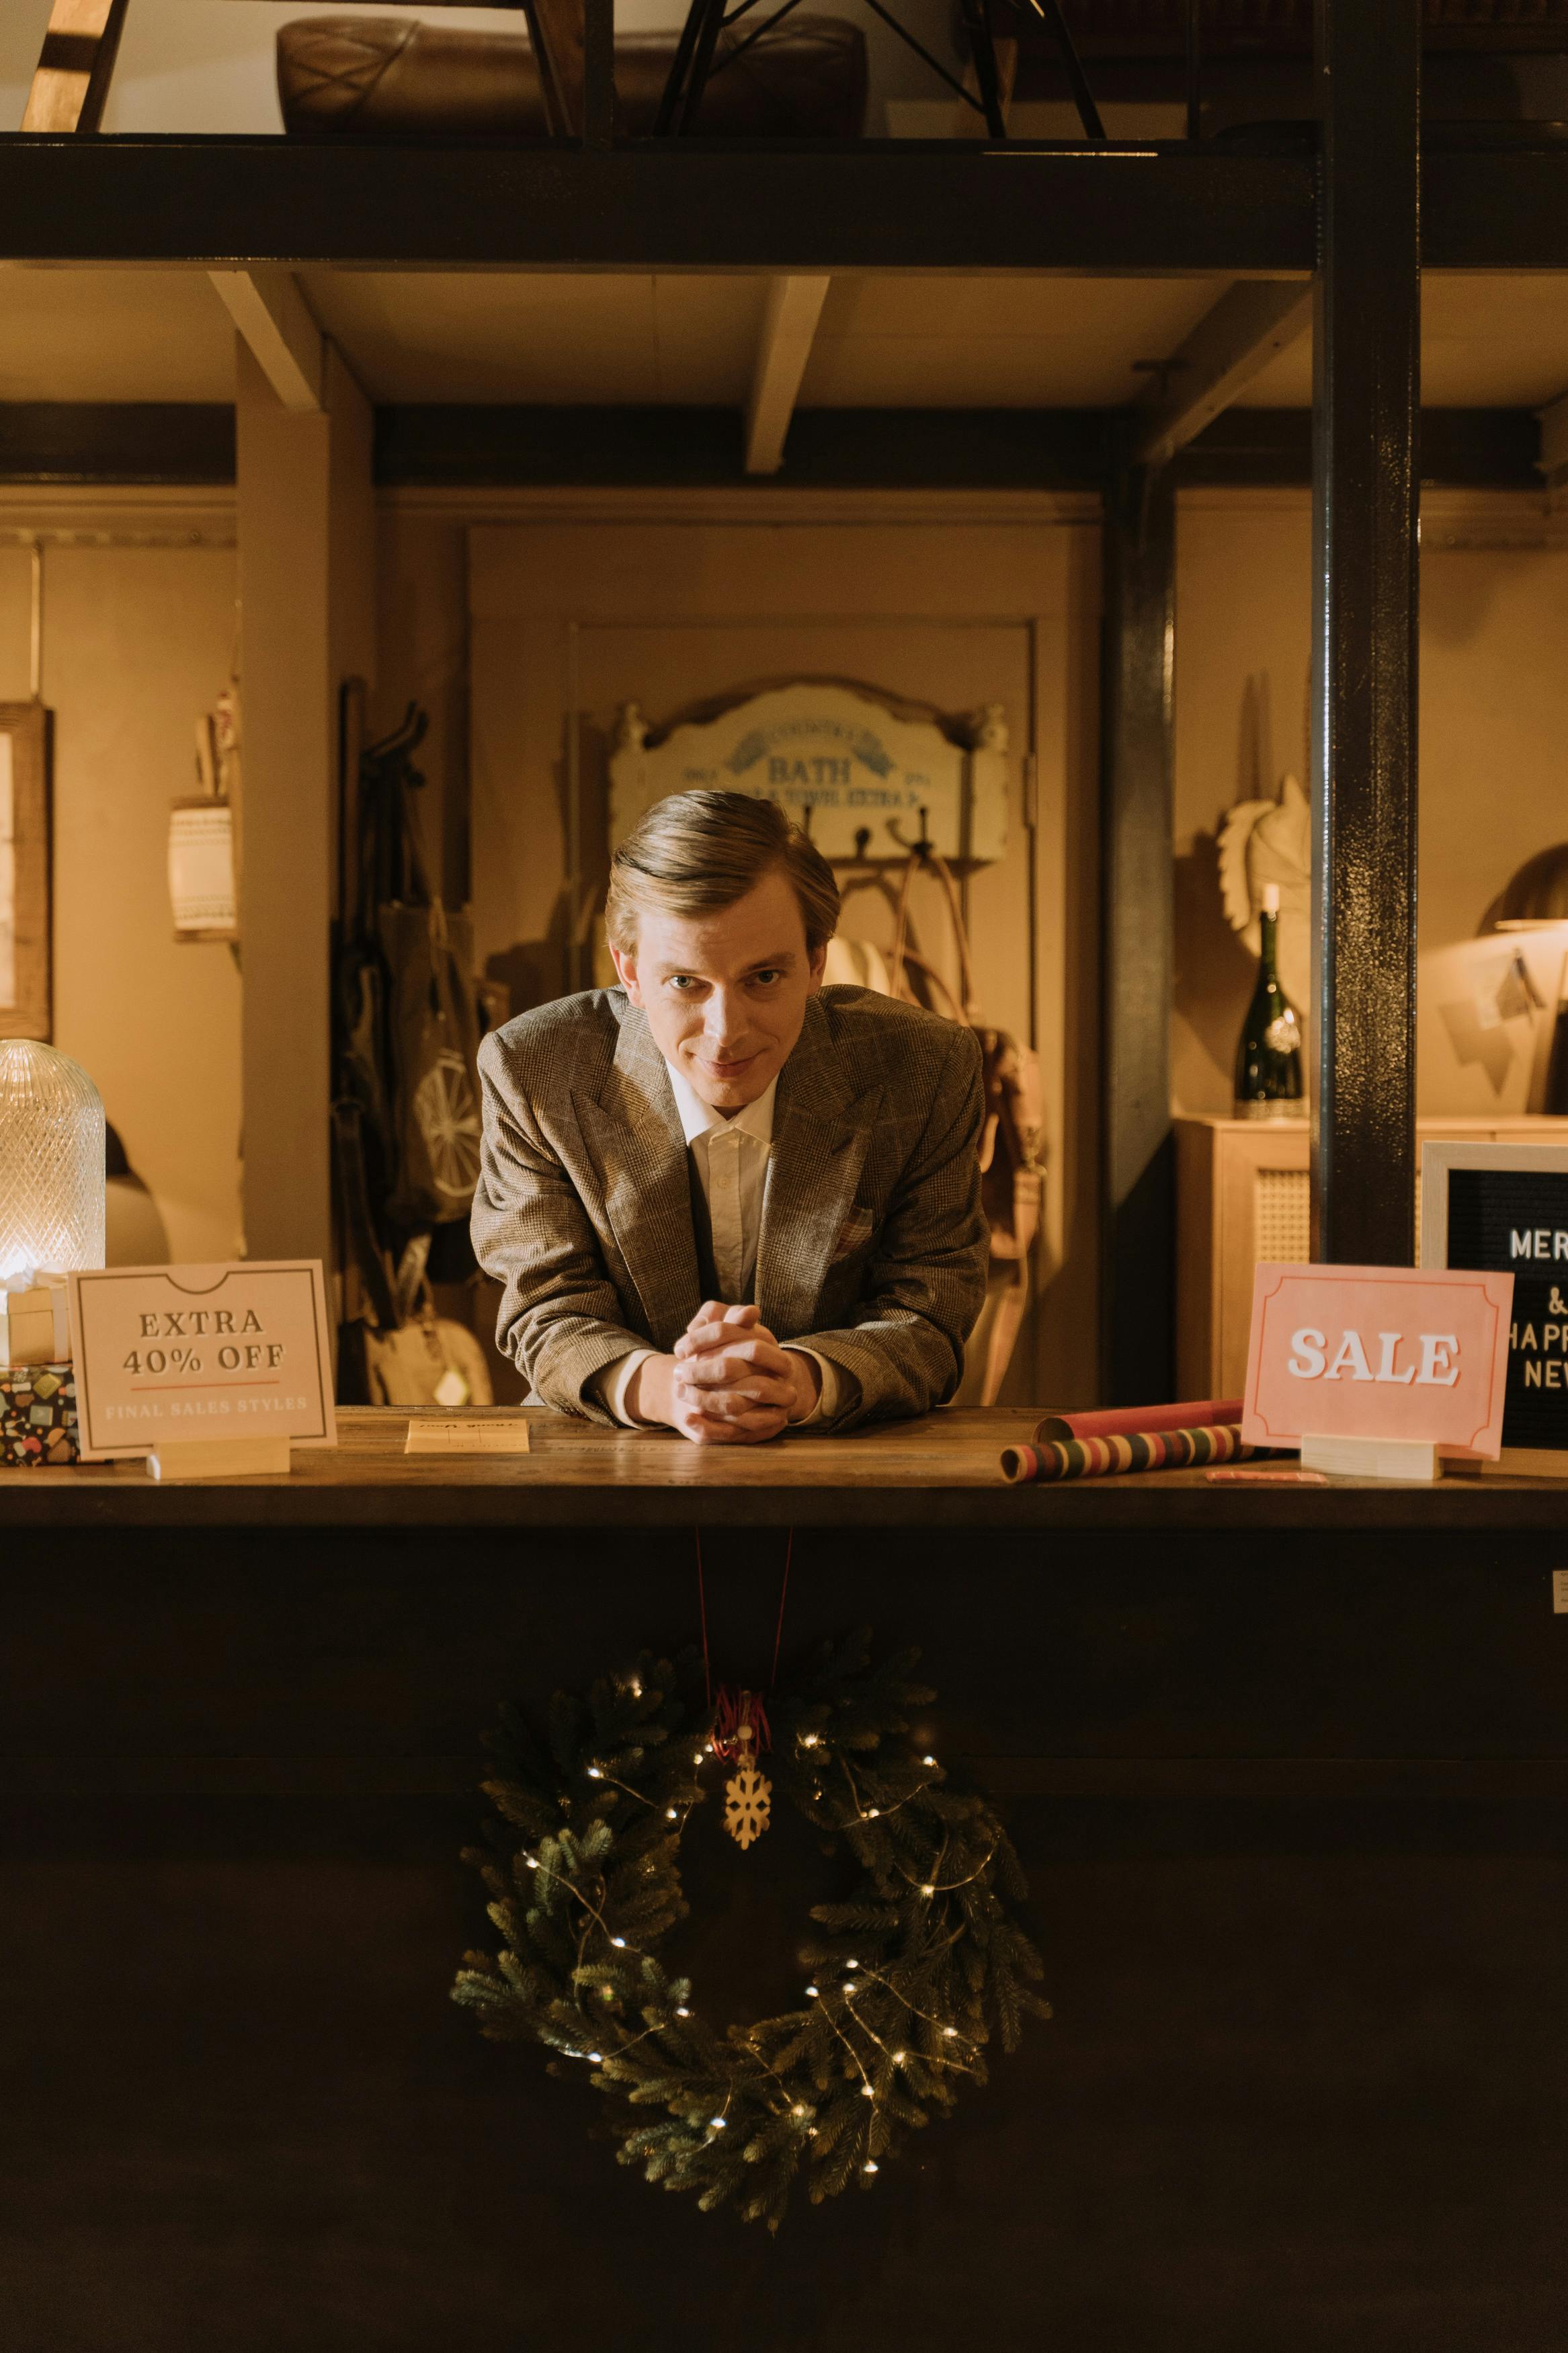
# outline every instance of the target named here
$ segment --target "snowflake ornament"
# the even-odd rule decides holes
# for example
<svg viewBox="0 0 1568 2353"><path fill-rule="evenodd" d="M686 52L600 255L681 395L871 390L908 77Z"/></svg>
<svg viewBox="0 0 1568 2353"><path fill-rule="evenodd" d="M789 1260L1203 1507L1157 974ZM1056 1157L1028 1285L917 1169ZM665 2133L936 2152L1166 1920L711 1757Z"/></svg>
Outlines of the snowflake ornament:
<svg viewBox="0 0 1568 2353"><path fill-rule="evenodd" d="M772 1784L757 1765L752 1749L755 1736L750 1722L741 1725L737 1736L742 1749L737 1769L725 1785L725 1829L744 1852L771 1826Z"/></svg>

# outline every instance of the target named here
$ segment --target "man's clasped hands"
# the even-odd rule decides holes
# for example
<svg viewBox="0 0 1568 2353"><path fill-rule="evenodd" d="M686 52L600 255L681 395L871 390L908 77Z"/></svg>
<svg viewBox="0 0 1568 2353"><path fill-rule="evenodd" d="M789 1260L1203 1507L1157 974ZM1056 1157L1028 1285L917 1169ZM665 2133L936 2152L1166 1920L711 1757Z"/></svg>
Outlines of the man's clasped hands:
<svg viewBox="0 0 1568 2353"><path fill-rule="evenodd" d="M648 1356L637 1370L626 1403L637 1419L668 1425L696 1442L757 1442L776 1437L789 1422L804 1420L815 1409L820 1391L820 1370L809 1356L782 1346L763 1324L757 1307L705 1302L670 1354Z"/></svg>

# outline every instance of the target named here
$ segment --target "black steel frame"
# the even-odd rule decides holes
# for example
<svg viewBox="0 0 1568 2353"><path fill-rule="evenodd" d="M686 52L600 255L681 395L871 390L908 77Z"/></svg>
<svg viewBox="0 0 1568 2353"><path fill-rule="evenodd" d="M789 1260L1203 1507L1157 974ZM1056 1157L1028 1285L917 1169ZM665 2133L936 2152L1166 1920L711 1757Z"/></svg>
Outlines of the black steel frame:
<svg viewBox="0 0 1568 2353"><path fill-rule="evenodd" d="M798 488L1057 490L1110 495L1119 479L1125 413L1098 409L806 409L792 422L784 465L775 477L746 475L744 422L733 407L387 405L375 409L374 478L383 486L493 488L528 485L739 486L784 498ZM0 483L223 485L235 478L234 408L219 404L0 402ZM1230 410L1177 455L1169 470L1175 485L1310 487L1312 421L1310 410ZM1426 411L1421 424L1422 480L1436 486L1539 490L1541 428L1534 411L1492 408Z"/></svg>
<svg viewBox="0 0 1568 2353"><path fill-rule="evenodd" d="M68 138L0 133L0 260L239 267L265 263L458 269L919 270L1271 274L1314 270L1319 254L1320 174L1311 143L1285 132L1243 151L1211 141L1130 145L868 142L853 146L662 140L613 145L300 142L274 138ZM1423 269L1568 271L1568 145L1497 145L1479 139L1427 150L1422 173L1421 259Z"/></svg>

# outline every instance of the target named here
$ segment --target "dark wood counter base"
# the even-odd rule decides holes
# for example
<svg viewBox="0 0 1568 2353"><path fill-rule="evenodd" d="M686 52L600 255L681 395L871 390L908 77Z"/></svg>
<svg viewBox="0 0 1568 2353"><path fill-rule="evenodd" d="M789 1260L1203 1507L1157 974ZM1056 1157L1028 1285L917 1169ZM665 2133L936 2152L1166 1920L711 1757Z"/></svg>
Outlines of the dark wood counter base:
<svg viewBox="0 0 1568 2353"><path fill-rule="evenodd" d="M1223 1491L1162 1478L1012 1493L994 1474L1016 1415L726 1460L607 1432L547 1432L528 1462L404 1465L401 1418L345 1418L345 1451L274 1484L163 1489L125 1470L10 1478L0 1488L0 1968L6 1996L0 2253L11 2353L435 2353L455 2342L553 2353L602 2344L705 2353L742 2337L760 2353L946 2353L971 2343L1115 2353L1558 2353L1568 2272L1568 1616L1553 1615L1551 1570L1568 1567L1568 1488ZM865 2195L792 2215L779 2242L656 2192L614 2162L588 2086L548 2080L539 2053L485 2046L446 1993L463 1947L488 1934L477 1885L458 1858L480 1818L481 1734L503 1694L537 1701L634 1654L696 1641L696 1524L701 1523L714 1672L738 1682L766 1675L788 1524L795 1526L784 1668L824 1634L869 1621L885 1642L918 1642L941 1700L920 1736L999 1795L1029 1873L1055 2018ZM788 1820L743 1858L701 1810L686 1841L693 1915L670 1947L720 2021L793 2006L805 1907L831 1892L831 1869Z"/></svg>

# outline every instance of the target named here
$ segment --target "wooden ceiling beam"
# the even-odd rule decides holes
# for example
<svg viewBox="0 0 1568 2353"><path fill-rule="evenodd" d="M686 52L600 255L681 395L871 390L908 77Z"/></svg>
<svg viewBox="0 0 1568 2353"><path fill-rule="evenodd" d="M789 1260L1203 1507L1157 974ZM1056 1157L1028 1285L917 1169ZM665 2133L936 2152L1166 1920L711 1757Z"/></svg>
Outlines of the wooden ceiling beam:
<svg viewBox="0 0 1568 2353"><path fill-rule="evenodd" d="M322 333L292 273L285 269L209 270L209 280L285 409L296 412L320 411L323 407L324 356Z"/></svg>
<svg viewBox="0 0 1568 2353"><path fill-rule="evenodd" d="M1145 418L1135 443L1134 462L1148 466L1163 465L1235 401L1240 391L1311 325L1313 284L1306 279L1287 280L1237 280L1200 320L1171 359L1153 369L1144 405Z"/></svg>
<svg viewBox="0 0 1568 2353"><path fill-rule="evenodd" d="M770 281L747 412L745 470L748 474L776 474L783 463L784 442L830 281L829 276L782 275Z"/></svg>

